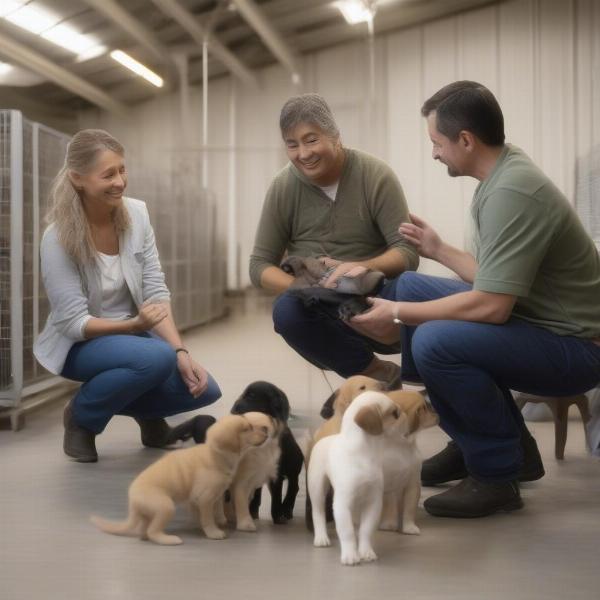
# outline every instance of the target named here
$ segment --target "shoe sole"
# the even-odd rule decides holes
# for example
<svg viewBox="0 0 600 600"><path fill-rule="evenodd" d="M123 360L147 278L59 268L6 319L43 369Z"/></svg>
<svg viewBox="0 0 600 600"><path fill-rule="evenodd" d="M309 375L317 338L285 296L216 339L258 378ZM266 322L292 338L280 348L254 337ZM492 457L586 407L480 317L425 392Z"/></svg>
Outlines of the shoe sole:
<svg viewBox="0 0 600 600"><path fill-rule="evenodd" d="M463 479L469 474L465 471L460 473L455 473L448 477L442 479L432 480L421 480L421 485L425 487L432 487L453 481ZM517 478L519 482L530 482L538 480L545 476L545 470L543 468L521 473L520 473Z"/></svg>
<svg viewBox="0 0 600 600"><path fill-rule="evenodd" d="M468 472L466 471L456 472L443 478L437 479L421 480L421 485L427 487L431 487L449 482L466 478L468 476Z"/></svg>
<svg viewBox="0 0 600 600"><path fill-rule="evenodd" d="M441 509L431 508L425 505L425 510L430 514L437 517L460 518L479 518L491 515L497 512L510 512L521 509L523 508L524 504L521 498L519 498L495 509L475 514L471 513L467 514L463 512L440 508Z"/></svg>

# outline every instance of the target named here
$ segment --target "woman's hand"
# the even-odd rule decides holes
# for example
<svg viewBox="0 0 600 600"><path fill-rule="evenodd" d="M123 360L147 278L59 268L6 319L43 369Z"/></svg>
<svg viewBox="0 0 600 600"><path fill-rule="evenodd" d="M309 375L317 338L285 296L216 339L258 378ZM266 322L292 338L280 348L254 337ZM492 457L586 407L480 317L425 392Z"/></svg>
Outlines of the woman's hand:
<svg viewBox="0 0 600 600"><path fill-rule="evenodd" d="M138 333L144 332L150 330L163 320L168 316L168 309L166 304L162 303L151 303L142 305L137 316L131 319L134 331Z"/></svg>
<svg viewBox="0 0 600 600"><path fill-rule="evenodd" d="M423 257L438 260L438 255L443 242L435 230L424 221L411 213L410 216L412 223L402 223L399 228L399 233L403 235L416 249L419 254Z"/></svg>
<svg viewBox="0 0 600 600"><path fill-rule="evenodd" d="M191 358L191 356L186 352L181 351L177 353L177 366L183 380L191 394L196 398L206 391L208 384L208 375L205 369Z"/></svg>
<svg viewBox="0 0 600 600"><path fill-rule="evenodd" d="M367 311L352 318L348 323L351 327L361 334L365 336L385 344L391 344L397 342L400 338L400 329L399 324L394 323L394 319L398 317L398 303L385 299L368 297L367 301L372 307Z"/></svg>

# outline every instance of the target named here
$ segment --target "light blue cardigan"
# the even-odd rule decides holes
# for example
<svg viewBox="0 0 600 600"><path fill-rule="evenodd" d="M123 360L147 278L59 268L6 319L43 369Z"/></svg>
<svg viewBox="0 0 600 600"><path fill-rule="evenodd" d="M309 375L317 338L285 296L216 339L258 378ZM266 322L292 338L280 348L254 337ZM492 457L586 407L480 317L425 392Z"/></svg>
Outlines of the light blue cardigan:
<svg viewBox="0 0 600 600"><path fill-rule="evenodd" d="M95 262L82 266L77 264L59 243L55 226L51 224L44 233L40 247L42 278L49 301L51 310L44 328L34 344L34 354L40 364L54 374L60 374L69 351L74 344L84 340L84 329L89 318L100 316L102 297L100 272ZM125 196L123 200L131 218L131 225L118 241L124 277L137 309L146 301L168 301L170 296L160 264L153 231L145 203Z"/></svg>

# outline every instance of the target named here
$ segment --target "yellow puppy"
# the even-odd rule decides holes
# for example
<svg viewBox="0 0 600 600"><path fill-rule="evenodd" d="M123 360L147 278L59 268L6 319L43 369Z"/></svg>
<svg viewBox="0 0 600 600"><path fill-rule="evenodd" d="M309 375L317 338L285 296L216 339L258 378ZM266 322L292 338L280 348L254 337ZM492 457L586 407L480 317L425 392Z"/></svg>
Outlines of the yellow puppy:
<svg viewBox="0 0 600 600"><path fill-rule="evenodd" d="M383 530L401 531L405 534L419 534L420 530L416 523L417 508L421 492L421 472L422 458L416 443L417 432L438 424L438 416L429 406L421 393L414 391L392 391L385 394L392 400L399 410L400 416L397 427L386 434L383 455L384 488L382 513L379 528Z"/></svg>
<svg viewBox="0 0 600 600"><path fill-rule="evenodd" d="M149 539L157 544L172 545L182 544L182 540L178 536L165 534L164 528L174 515L176 503L188 501L199 517L200 525L207 537L221 540L227 536L215 521L216 511L223 512L219 505L225 491L231 483L241 458L250 448L259 446L273 435L273 423L270 417L262 413L247 413L243 415L225 415L208 429L206 443L168 453L137 476L129 487L129 514L127 520L121 522L109 521L95 516L91 517L92 522L103 531L118 535L139 535L143 539Z"/></svg>
<svg viewBox="0 0 600 600"><path fill-rule="evenodd" d="M314 434L312 442L313 446L322 438L339 433L341 429L341 424L343 415L350 404L358 395L366 391L384 391L386 388L386 384L368 377L359 375L348 378L332 396L326 401L321 412L322 416L329 415L328 408L333 405L333 415L325 421Z"/></svg>

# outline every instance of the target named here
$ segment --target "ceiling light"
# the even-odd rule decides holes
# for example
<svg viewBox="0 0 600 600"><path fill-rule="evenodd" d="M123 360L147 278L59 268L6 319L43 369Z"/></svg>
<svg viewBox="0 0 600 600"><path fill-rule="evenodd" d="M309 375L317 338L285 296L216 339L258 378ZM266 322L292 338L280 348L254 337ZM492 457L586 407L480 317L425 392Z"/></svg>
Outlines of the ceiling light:
<svg viewBox="0 0 600 600"><path fill-rule="evenodd" d="M13 66L7 63L0 62L0 77L1 77L8 74L9 73L13 70Z"/></svg>
<svg viewBox="0 0 600 600"><path fill-rule="evenodd" d="M42 8L35 7L30 5L23 5L4 16L5 19L14 24L33 33L37 34L49 29L58 23L61 19L57 16Z"/></svg>
<svg viewBox="0 0 600 600"><path fill-rule="evenodd" d="M79 33L69 25L63 24L59 24L39 34L44 38L78 55L83 53L93 47L99 44L94 38Z"/></svg>
<svg viewBox="0 0 600 600"><path fill-rule="evenodd" d="M162 78L121 50L115 50L110 53L110 55L113 59L132 71L145 79L157 87L162 87L164 83Z"/></svg>
<svg viewBox="0 0 600 600"><path fill-rule="evenodd" d="M0 17L3 17L8 14L22 7L26 0L0 0Z"/></svg>
<svg viewBox="0 0 600 600"><path fill-rule="evenodd" d="M340 11L348 23L353 25L364 22L369 22L373 20L375 14L376 8L374 0L339 0L333 3Z"/></svg>
<svg viewBox="0 0 600 600"><path fill-rule="evenodd" d="M92 57L106 52L106 47L102 46L95 37L81 34L72 27L61 22L63 18L33 4L24 5L22 1L14 0L0 0L0 14L4 19L61 47L77 55L79 61L86 60Z"/></svg>

